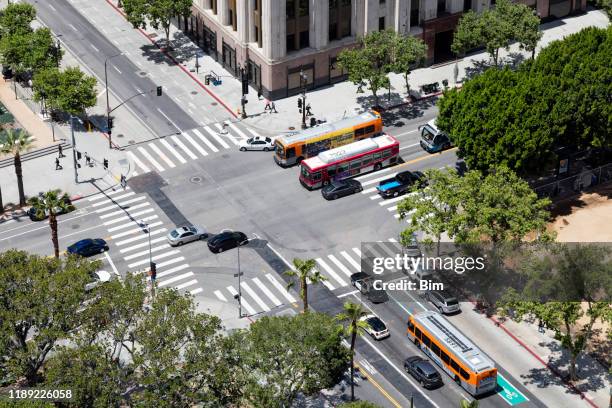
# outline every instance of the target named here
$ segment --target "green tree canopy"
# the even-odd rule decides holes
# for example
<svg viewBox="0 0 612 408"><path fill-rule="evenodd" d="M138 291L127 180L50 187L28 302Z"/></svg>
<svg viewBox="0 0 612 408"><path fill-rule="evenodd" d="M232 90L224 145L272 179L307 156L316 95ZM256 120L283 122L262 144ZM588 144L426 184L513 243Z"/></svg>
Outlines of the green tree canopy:
<svg viewBox="0 0 612 408"><path fill-rule="evenodd" d="M45 68L58 66L58 62L61 58L61 52L57 49L49 28L40 28L34 31L18 32L11 35L5 35L0 38L0 52L2 64L9 66L17 73L22 73L30 71L36 72Z"/></svg>
<svg viewBox="0 0 612 408"><path fill-rule="evenodd" d="M412 36L405 36L397 35L392 46L392 57L390 67L391 71L402 75L404 79L407 92L409 91L409 75L412 69L419 65L423 64L427 56L427 46L422 39Z"/></svg>
<svg viewBox="0 0 612 408"><path fill-rule="evenodd" d="M339 405L338 404L338 408L381 408L380 406L371 402L367 401L354 401L352 402L343 403Z"/></svg>
<svg viewBox="0 0 612 408"><path fill-rule="evenodd" d="M95 106L97 100L96 89L96 79L83 73L78 67L69 67L62 71L55 68L49 68L36 73L33 79L34 99L38 101L44 100L48 107L60 110L75 116L82 114L88 108Z"/></svg>
<svg viewBox="0 0 612 408"><path fill-rule="evenodd" d="M146 28L148 24L156 29L163 28L165 34L167 46L170 47L169 33L171 24L171 19L175 16L183 16L189 14L192 4L192 0L123 0L123 7L129 22L136 28Z"/></svg>
<svg viewBox="0 0 612 408"><path fill-rule="evenodd" d="M34 6L26 3L12 3L5 8L0 15L0 33L1 37L27 33L32 31L31 23L36 17L36 10Z"/></svg>

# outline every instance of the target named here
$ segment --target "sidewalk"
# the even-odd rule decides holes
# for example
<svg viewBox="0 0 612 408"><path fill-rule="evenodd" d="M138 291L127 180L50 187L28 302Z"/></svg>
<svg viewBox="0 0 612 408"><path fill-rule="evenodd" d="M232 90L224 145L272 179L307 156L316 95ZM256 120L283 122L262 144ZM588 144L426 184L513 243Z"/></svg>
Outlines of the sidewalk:
<svg viewBox="0 0 612 408"><path fill-rule="evenodd" d="M194 88L203 88L222 101L236 116L240 105L241 89L240 82L211 57L205 54L181 31L173 25L170 32L170 37L175 47L169 55L171 59L178 63L180 69L170 69L166 74L175 76L178 81L183 81L187 75L192 78ZM311 106L315 118L335 121L346 115L351 115L362 111L374 105L374 99L366 88L362 94L357 94L357 86L345 81L337 84L307 92L307 101ZM251 88L247 100L246 110L249 117L243 122L263 133L270 134L300 129L301 119L297 106L298 95L275 101L278 114L264 113L265 101L257 99L257 92ZM458 82L454 81L455 63L451 62L443 65L418 69L412 72L409 78L411 93L418 98L425 96L419 93L420 85L439 81L441 88L443 79L448 80L450 86L458 86L464 80L480 72L490 64L490 57L485 51L472 54L457 62L458 74ZM553 21L542 25L543 36L536 52L551 42L589 26L606 27L609 23L607 16L602 11L590 9L586 14ZM395 106L409 102L402 75L390 74L391 92L383 89L379 95L379 104L384 107ZM508 53L504 50L500 51L501 60L508 64L515 64L530 57L529 53L521 52L517 44L513 44ZM142 44L148 44L157 38L157 46L165 46L164 34L149 27L142 31ZM221 76L222 84L218 86L204 86L204 76L211 71ZM117 0L104 0L119 13L123 11L116 8ZM198 53L199 73L195 73L196 53Z"/></svg>

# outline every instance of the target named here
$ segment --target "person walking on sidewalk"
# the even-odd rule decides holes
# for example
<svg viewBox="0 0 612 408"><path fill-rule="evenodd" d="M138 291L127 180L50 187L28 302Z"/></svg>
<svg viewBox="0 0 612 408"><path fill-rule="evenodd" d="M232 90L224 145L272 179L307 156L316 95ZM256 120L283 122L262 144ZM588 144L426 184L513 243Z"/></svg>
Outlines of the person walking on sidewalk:
<svg viewBox="0 0 612 408"><path fill-rule="evenodd" d="M265 105L264 112L269 111L271 112L272 111L271 107L270 100L269 101L266 97L265 99Z"/></svg>
<svg viewBox="0 0 612 408"><path fill-rule="evenodd" d="M92 167L91 157L87 154L87 152L84 153L86 161L86 165L89 167Z"/></svg>
<svg viewBox="0 0 612 408"><path fill-rule="evenodd" d="M61 144L59 144L58 147L58 158L63 158L66 156L63 153L63 148Z"/></svg>
<svg viewBox="0 0 612 408"><path fill-rule="evenodd" d="M63 168L60 163L59 158L56 158L55 161L55 166L56 164L55 170L62 170Z"/></svg>
<svg viewBox="0 0 612 408"><path fill-rule="evenodd" d="M278 113L276 109L274 101L270 101L270 113Z"/></svg>
<svg viewBox="0 0 612 408"><path fill-rule="evenodd" d="M541 319L539 319L538 324L538 329L539 333L543 333L545 332L544 323Z"/></svg>

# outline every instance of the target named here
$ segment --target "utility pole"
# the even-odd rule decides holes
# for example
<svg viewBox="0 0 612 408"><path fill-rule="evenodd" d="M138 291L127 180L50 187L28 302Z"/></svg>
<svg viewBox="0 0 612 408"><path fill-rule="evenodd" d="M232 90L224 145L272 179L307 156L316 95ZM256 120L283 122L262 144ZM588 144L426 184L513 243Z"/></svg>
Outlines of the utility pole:
<svg viewBox="0 0 612 408"><path fill-rule="evenodd" d="M300 82L302 86L302 94L301 99L302 97L301 105L302 119L301 128L304 129L306 128L306 105L307 107L306 100L306 87L308 78L306 73L303 72L303 70L300 70Z"/></svg>
<svg viewBox="0 0 612 408"><path fill-rule="evenodd" d="M71 136L72 140L72 144L73 160L75 179L75 183L78 183L77 158L74 129L74 117L71 113L70 118Z"/></svg>
<svg viewBox="0 0 612 408"><path fill-rule="evenodd" d="M112 122L110 119L110 115L111 109L110 111L109 97L108 82L107 65L109 60L120 55L123 55L123 52L107 57L104 62L104 68L105 86L106 100L107 122L107 131L109 138L109 149L112 149Z"/></svg>
<svg viewBox="0 0 612 408"><path fill-rule="evenodd" d="M241 102L241 115L242 119L246 119L247 117L246 110L245 112L245 107L248 102L246 99L246 95L247 95L249 91L248 76L246 69L244 67L240 67L239 69L241 78L242 91Z"/></svg>
<svg viewBox="0 0 612 408"><path fill-rule="evenodd" d="M240 267L240 248L238 245L237 250L237 256L238 272L236 276L237 276L238 280L238 293L236 297L238 301L239 309L239 318L243 318L242 311L241 300L242 296L241 291L241 275L242 275Z"/></svg>

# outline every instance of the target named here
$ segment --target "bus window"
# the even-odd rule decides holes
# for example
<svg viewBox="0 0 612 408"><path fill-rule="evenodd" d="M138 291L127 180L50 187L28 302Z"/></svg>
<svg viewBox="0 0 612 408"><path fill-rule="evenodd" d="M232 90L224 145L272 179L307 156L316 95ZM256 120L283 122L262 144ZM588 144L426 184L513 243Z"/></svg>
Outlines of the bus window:
<svg viewBox="0 0 612 408"><path fill-rule="evenodd" d="M337 170L337 174L340 175L343 173L347 172L349 168L349 163L347 162L343 163L338 164Z"/></svg>
<svg viewBox="0 0 612 408"><path fill-rule="evenodd" d="M374 161L376 161L381 160L382 156L382 152L376 152L375 154L374 152L372 156Z"/></svg>
<svg viewBox="0 0 612 408"><path fill-rule="evenodd" d="M365 155L367 156L363 156L362 160L363 160L362 164L364 167L369 165L371 163L372 159L372 155Z"/></svg>
<svg viewBox="0 0 612 408"><path fill-rule="evenodd" d="M424 344L428 347L430 347L431 343L431 342L428 336L424 334L422 336L422 340Z"/></svg>
<svg viewBox="0 0 612 408"><path fill-rule="evenodd" d="M335 176L337 168L336 166L331 166L327 168L327 173L330 178Z"/></svg>
<svg viewBox="0 0 612 408"><path fill-rule="evenodd" d="M364 135L365 133L365 129L363 128L357 128L354 133L355 137L359 137Z"/></svg>
<svg viewBox="0 0 612 408"><path fill-rule="evenodd" d="M369 134L374 132L375 128L375 126L374 125L370 125L365 128L365 133Z"/></svg>
<svg viewBox="0 0 612 408"><path fill-rule="evenodd" d="M392 155L392 154L391 150L385 150L381 153L383 153L383 157L386 158Z"/></svg>
<svg viewBox="0 0 612 408"><path fill-rule="evenodd" d="M470 378L469 372L468 374L464 369L460 369L460 373L461 377L462 377L466 380L469 380Z"/></svg>
<svg viewBox="0 0 612 408"><path fill-rule="evenodd" d="M361 160L359 159L357 160L353 160L355 161L350 162L350 167L351 171L354 170L359 170L361 166Z"/></svg>
<svg viewBox="0 0 612 408"><path fill-rule="evenodd" d="M441 350L440 355L441 358L444 363L449 364L450 364L450 356L449 358L448 354Z"/></svg>
<svg viewBox="0 0 612 408"><path fill-rule="evenodd" d="M317 172L312 174L311 179L312 177L312 180L316 182L316 181L320 181L321 179L321 172L319 171Z"/></svg>
<svg viewBox="0 0 612 408"><path fill-rule="evenodd" d="M413 333L414 333L414 324L409 320L407 324L408 330Z"/></svg>
<svg viewBox="0 0 612 408"><path fill-rule="evenodd" d="M440 349L436 344L432 342L431 345L431 349L434 354L439 356L440 354Z"/></svg>
<svg viewBox="0 0 612 408"><path fill-rule="evenodd" d="M453 369L457 372L460 372L460 368L458 364L454 361L456 360L451 359L451 360L450 364Z"/></svg>
<svg viewBox="0 0 612 408"><path fill-rule="evenodd" d="M289 158L295 157L295 147L293 147L286 150L286 157Z"/></svg>
<svg viewBox="0 0 612 408"><path fill-rule="evenodd" d="M419 339L421 338L421 332L419 328L417 327L415 327L415 337Z"/></svg>

